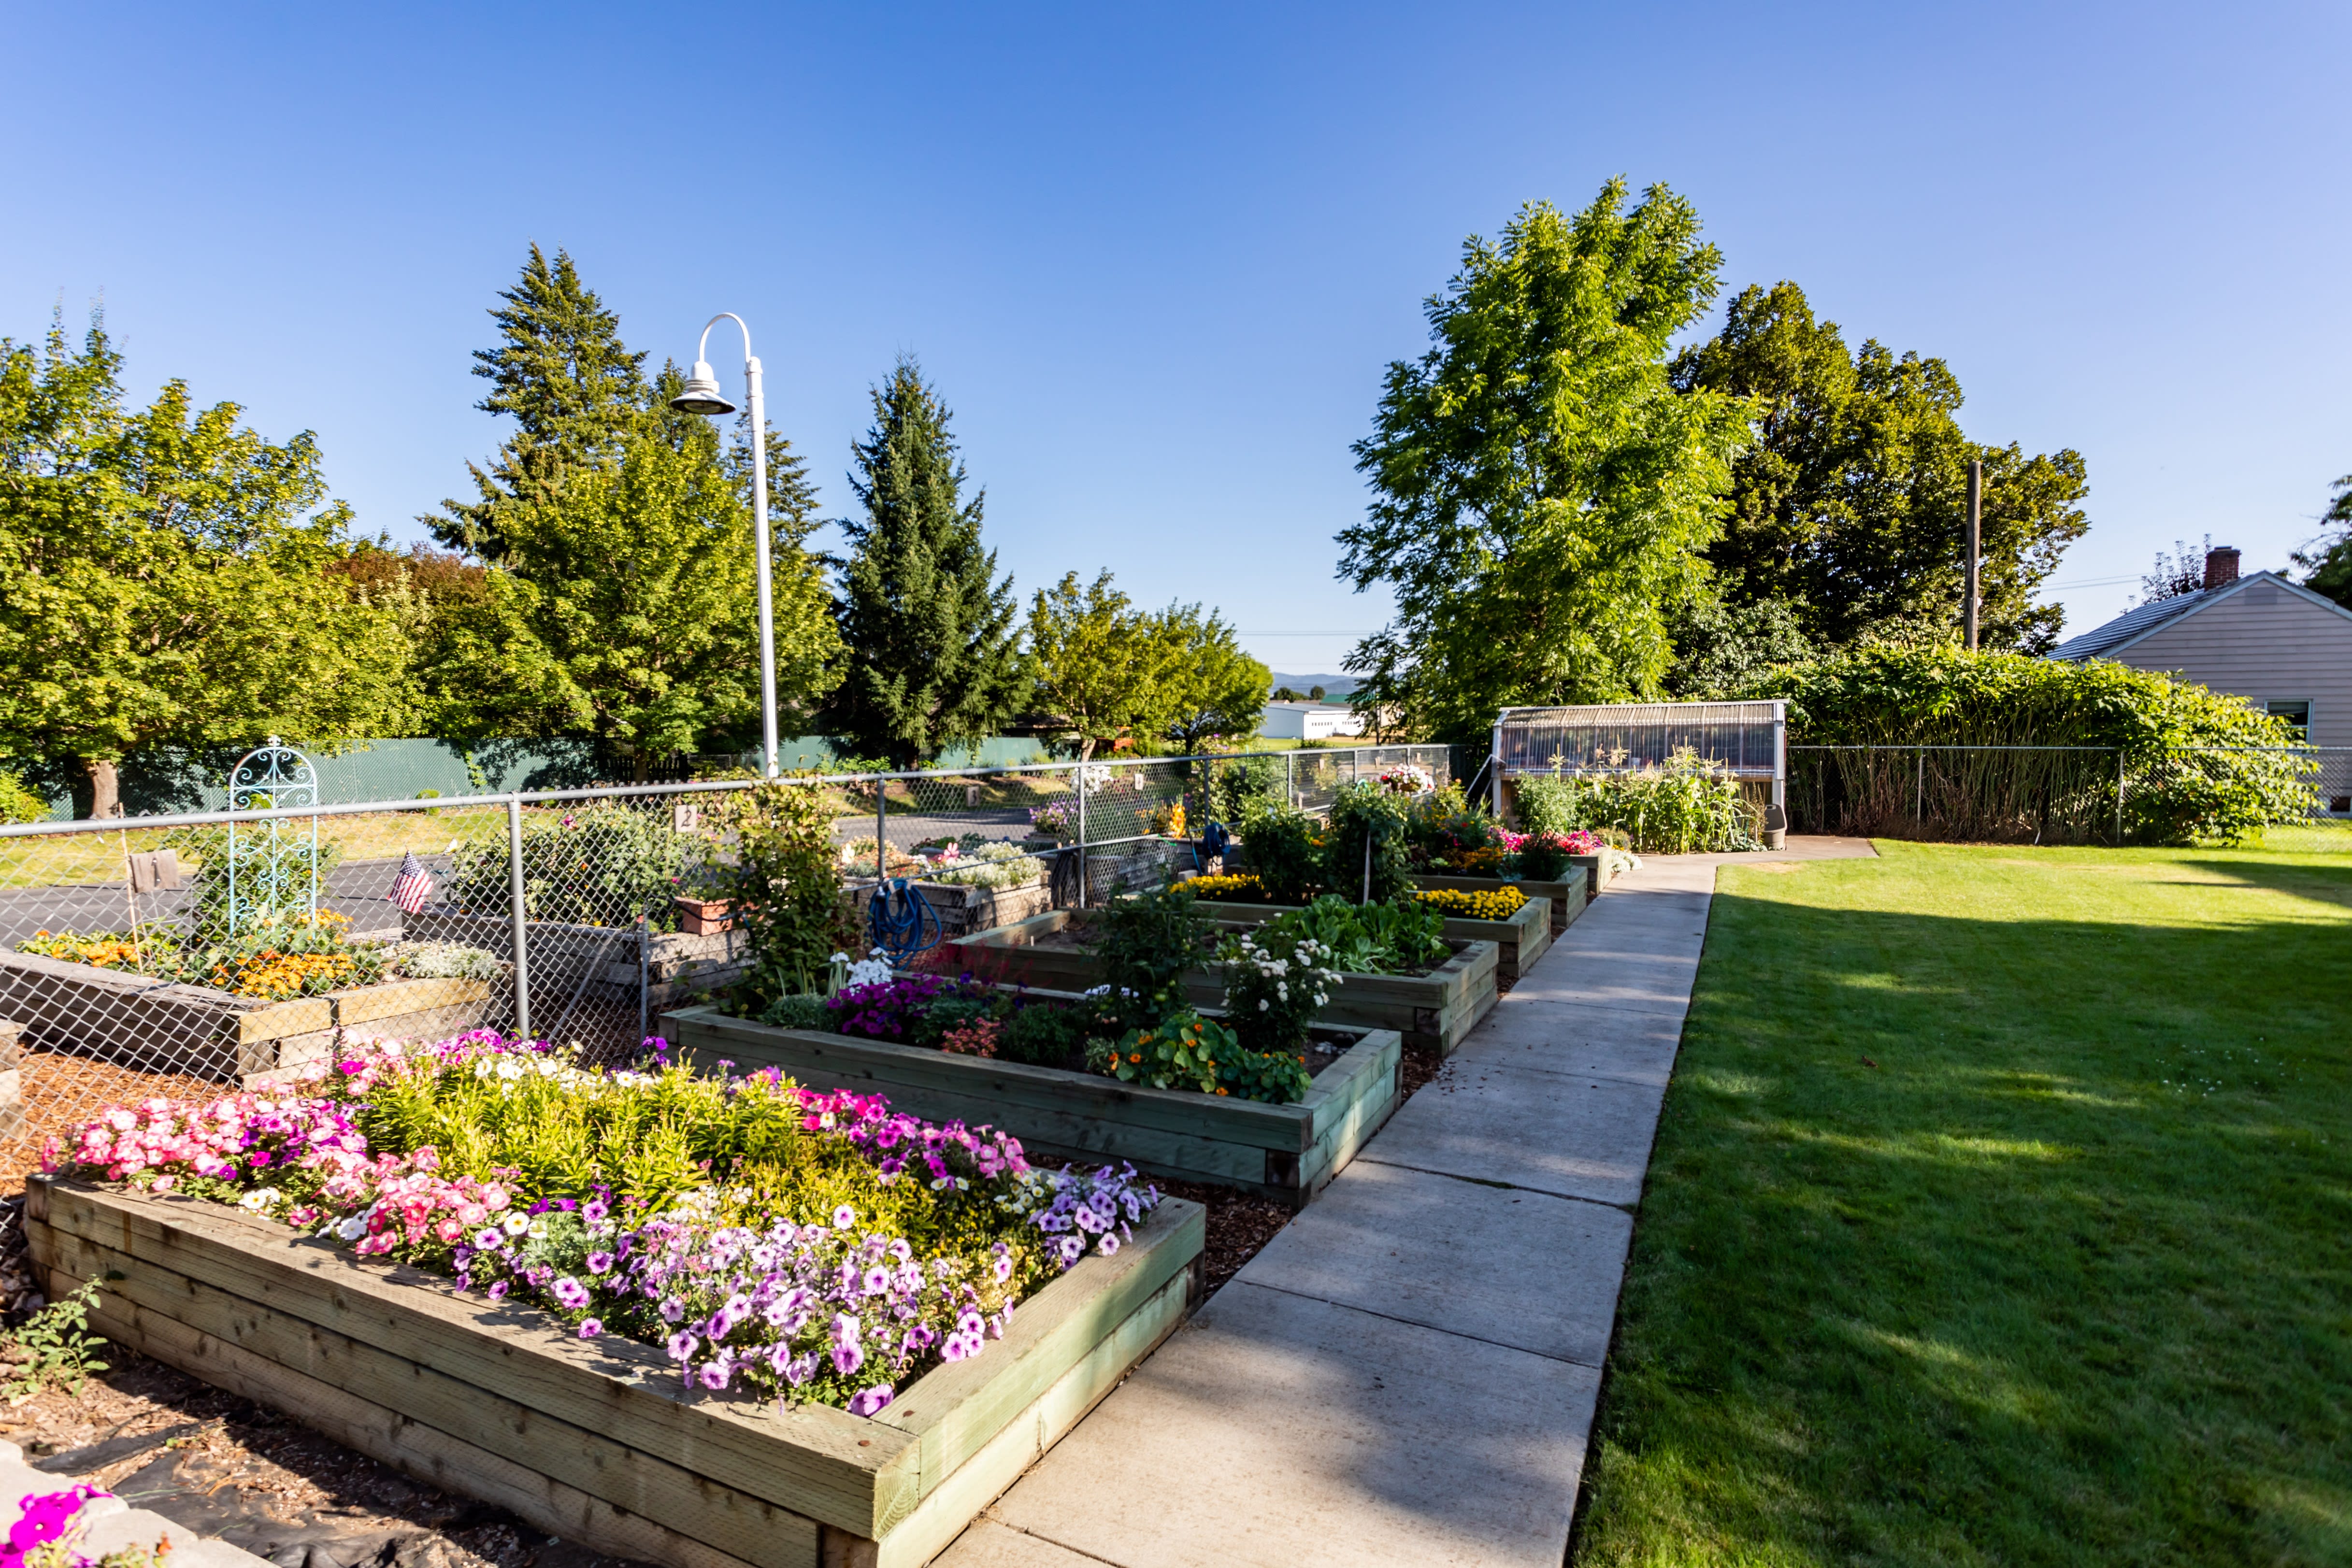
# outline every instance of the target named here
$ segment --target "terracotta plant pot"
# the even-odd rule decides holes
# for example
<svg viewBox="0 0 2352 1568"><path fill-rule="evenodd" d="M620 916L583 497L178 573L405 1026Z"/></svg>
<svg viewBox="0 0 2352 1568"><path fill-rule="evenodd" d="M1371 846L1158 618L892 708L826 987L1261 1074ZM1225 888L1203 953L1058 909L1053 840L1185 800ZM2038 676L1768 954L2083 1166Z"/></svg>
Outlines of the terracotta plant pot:
<svg viewBox="0 0 2352 1568"><path fill-rule="evenodd" d="M734 923L730 900L703 900L679 896L673 901L679 913L682 931L689 935L714 935L730 930Z"/></svg>

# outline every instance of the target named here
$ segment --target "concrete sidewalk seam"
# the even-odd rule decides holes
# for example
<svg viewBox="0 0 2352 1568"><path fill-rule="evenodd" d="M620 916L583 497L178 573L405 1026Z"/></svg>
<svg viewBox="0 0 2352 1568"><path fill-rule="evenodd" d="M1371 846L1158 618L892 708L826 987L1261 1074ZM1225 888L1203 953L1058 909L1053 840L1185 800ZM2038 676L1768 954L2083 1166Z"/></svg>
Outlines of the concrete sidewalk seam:
<svg viewBox="0 0 2352 1568"><path fill-rule="evenodd" d="M1243 1281L1256 1289L1268 1291L1349 1312L1353 1312L1513 1353L1530 1355L1557 1364L1597 1371L1602 1364L1540 1351L1526 1345L1491 1339L1415 1319L1397 1315L1260 1281ZM1589 1201L1545 1194L1560 1201Z"/></svg>
<svg viewBox="0 0 2352 1568"><path fill-rule="evenodd" d="M1631 1216L1636 1214L1639 1203L1622 1205L1578 1194L1568 1193L1516 1183L1465 1177L1456 1173L1386 1159L1367 1153L1358 1155L1359 1162L1370 1164L1510 1191L1525 1192L1563 1202L1583 1203Z"/></svg>

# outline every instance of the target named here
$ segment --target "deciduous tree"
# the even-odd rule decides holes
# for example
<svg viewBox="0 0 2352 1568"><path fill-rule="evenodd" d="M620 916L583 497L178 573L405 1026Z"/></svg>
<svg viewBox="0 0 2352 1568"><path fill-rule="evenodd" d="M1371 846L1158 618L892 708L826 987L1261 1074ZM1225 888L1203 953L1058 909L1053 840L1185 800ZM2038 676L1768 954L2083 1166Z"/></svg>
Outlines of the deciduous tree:
<svg viewBox="0 0 2352 1568"><path fill-rule="evenodd" d="M1898 357L1874 340L1850 352L1835 322L1817 321L1801 288L1787 281L1768 289L1751 286L1732 300L1719 335L1676 356L1672 381L1688 395L1732 396L1749 402L1758 439L1734 464L1730 510L1723 532L1707 549L1720 591L1733 608L1776 601L1791 606L1806 636L1830 648L1864 641L1948 642L1960 637L1968 465L1972 457L1984 462L1980 637L1984 646L2041 652L2053 643L2063 612L2032 598L2088 521L2078 505L2087 488L2085 463L2073 449L2042 455L1970 442L1957 423L1962 388L1945 361L1907 352Z"/></svg>
<svg viewBox="0 0 2352 1568"><path fill-rule="evenodd" d="M1038 710L1075 746L1082 761L1123 732L1149 725L1160 710L1161 684L1171 647L1150 618L1135 612L1128 596L1114 587L1112 574L1106 570L1082 590L1076 572L1067 573L1053 590L1035 592L1028 621L1028 634Z"/></svg>
<svg viewBox="0 0 2352 1568"><path fill-rule="evenodd" d="M1621 180L1572 218L1543 202L1523 208L1495 244L1473 237L1457 275L1426 307L1434 344L1420 360L1391 364L1374 432L1353 448L1376 493L1366 520L1342 531L1339 575L1361 589L1393 584L1397 616L1388 630L1357 645L1345 667L1366 678L1350 700L1369 712L1392 707L1407 727L1456 739L1485 733L1500 705L1643 697L1656 693L1672 654L1664 617L1692 595L1705 570L1698 554L1716 536L1730 459L1747 439L1741 403L1720 393L1677 396L1665 373L1670 341L1717 294L1719 260L1689 202L1657 185L1629 208Z"/></svg>
<svg viewBox="0 0 2352 1568"><path fill-rule="evenodd" d="M1265 713L1271 670L1240 647L1235 632L1215 611L1204 614L1199 604L1172 606L1157 618L1159 636L1166 651L1156 719L1164 733L1190 754L1212 743L1255 734Z"/></svg>
<svg viewBox="0 0 2352 1568"><path fill-rule="evenodd" d="M394 613L336 570L351 554L349 506L327 500L317 441L307 432L278 444L241 425L236 403L196 407L184 381L170 381L146 410L127 408L119 381L121 361L95 316L78 352L58 321L41 348L0 339L0 754L72 766L89 812L110 816L118 804L118 763L148 747L200 748L257 741L271 731L313 742L402 731L411 709L406 646Z"/></svg>

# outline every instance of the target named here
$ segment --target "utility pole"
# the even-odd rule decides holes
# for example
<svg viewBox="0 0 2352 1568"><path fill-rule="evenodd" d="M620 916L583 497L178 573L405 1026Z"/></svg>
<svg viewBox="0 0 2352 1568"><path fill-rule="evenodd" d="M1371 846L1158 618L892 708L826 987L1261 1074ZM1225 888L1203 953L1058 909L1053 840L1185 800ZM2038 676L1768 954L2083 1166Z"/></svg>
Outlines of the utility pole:
<svg viewBox="0 0 2352 1568"><path fill-rule="evenodd" d="M1967 494L1968 517L1965 602L1965 641L1967 649L1972 653L1978 650L1980 594L1980 523L1982 476L1982 460L1977 459L1970 462Z"/></svg>

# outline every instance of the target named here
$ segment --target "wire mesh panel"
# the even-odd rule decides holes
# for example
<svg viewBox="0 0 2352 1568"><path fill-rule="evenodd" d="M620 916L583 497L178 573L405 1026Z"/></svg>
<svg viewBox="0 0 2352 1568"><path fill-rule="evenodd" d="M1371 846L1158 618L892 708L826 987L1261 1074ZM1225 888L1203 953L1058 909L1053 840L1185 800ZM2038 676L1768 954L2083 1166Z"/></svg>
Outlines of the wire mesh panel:
<svg viewBox="0 0 2352 1568"><path fill-rule="evenodd" d="M2114 842L2117 791L2116 752L2105 747L1790 747L1786 801L1792 831L1951 841L2042 843Z"/></svg>
<svg viewBox="0 0 2352 1568"><path fill-rule="evenodd" d="M1496 728L1496 765L1505 772L1609 773L1660 766L1686 750L1740 777L1775 777L1779 770L1782 703L1757 702L1599 705L1509 708L1502 711Z"/></svg>
<svg viewBox="0 0 2352 1568"><path fill-rule="evenodd" d="M0 829L0 1145L22 1170L41 1145L108 1104L156 1094L199 1095L271 1082L369 1038L436 1039L479 1027L527 1031L608 1063L634 1059L659 1012L740 978L752 956L723 905L735 850L730 813L749 779L215 813ZM1324 804L1344 783L1410 764L1445 780L1444 747L1371 747L1211 758L1139 758L898 775L820 776L798 783L821 796L853 906L863 915L879 873L918 884L941 936L1009 923L1045 909L1098 901L1209 864L1202 825L1283 798Z"/></svg>

